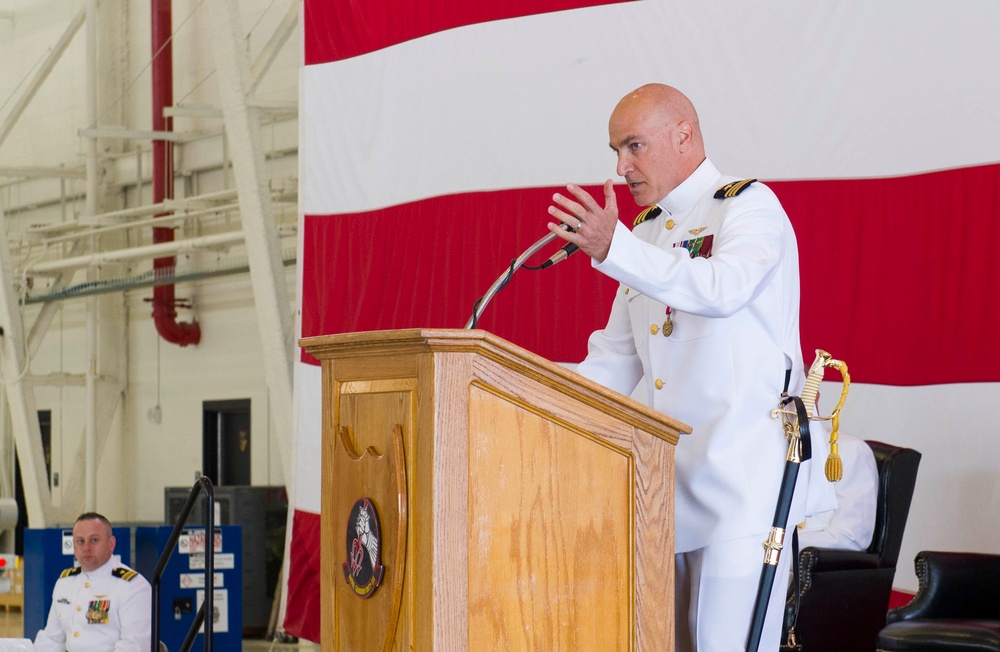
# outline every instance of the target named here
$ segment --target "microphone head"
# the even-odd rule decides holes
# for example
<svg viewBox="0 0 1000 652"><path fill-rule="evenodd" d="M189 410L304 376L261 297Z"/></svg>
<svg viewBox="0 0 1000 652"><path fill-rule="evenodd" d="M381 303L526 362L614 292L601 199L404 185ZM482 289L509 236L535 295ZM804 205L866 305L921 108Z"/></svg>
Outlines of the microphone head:
<svg viewBox="0 0 1000 652"><path fill-rule="evenodd" d="M580 249L575 243L567 243L561 248L540 266L540 269L545 269L567 258L578 250Z"/></svg>

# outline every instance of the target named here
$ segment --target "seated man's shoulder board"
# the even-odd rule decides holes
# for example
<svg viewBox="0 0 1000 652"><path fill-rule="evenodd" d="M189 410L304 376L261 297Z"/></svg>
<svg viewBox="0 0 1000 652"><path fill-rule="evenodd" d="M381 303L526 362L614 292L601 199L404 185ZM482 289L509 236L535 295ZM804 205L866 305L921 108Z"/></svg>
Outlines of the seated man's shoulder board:
<svg viewBox="0 0 1000 652"><path fill-rule="evenodd" d="M752 184L758 180L756 179L745 179L742 180L731 182L719 188L714 194L714 198L719 199L725 199L737 196Z"/></svg>
<svg viewBox="0 0 1000 652"><path fill-rule="evenodd" d="M122 579L126 581L130 581L138 575L137 571L124 567L117 567L112 570L112 575L118 578Z"/></svg>
<svg viewBox="0 0 1000 652"><path fill-rule="evenodd" d="M61 572L60 578L65 578L74 576L80 574L82 571L82 567L76 566L77 567L68 568Z"/></svg>
<svg viewBox="0 0 1000 652"><path fill-rule="evenodd" d="M653 206L644 210L637 216L633 222L633 227L637 226L645 221L654 219L663 211L657 206Z"/></svg>

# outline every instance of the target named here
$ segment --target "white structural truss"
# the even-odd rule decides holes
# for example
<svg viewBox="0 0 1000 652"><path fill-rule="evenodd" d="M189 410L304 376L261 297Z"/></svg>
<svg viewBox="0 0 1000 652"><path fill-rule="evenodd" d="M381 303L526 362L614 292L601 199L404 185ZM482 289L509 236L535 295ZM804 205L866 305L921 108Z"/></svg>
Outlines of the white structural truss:
<svg viewBox="0 0 1000 652"><path fill-rule="evenodd" d="M297 0L278 0L287 10L251 63L237 0L213 0L202 5L201 20L209 22L212 33L212 56L220 106L172 106L163 113L223 120L214 133L155 132L140 128L107 126L108 118L124 122L122 111L108 110L129 88L109 75L97 75L110 60L122 60L129 0L86 0L17 96L0 125L0 149L82 28L87 40L86 122L77 129L84 166L22 165L0 166L0 179L17 179L28 188L31 183L85 183L85 211L56 223L29 226L16 241L8 237L8 222L0 211L0 405L0 445L13 440L17 450L30 527L69 523L82 511L94 509L96 470L109 435L128 398L127 323L122 293L133 288L224 275L249 274L263 353L269 417L274 432L284 439L278 447L284 478L290 477L294 337L291 305L284 267L294 260L297 210L294 180L269 178L267 162L276 156L294 156L298 150L295 103L258 102L253 97L278 53L297 29ZM36 410L36 390L43 387L73 388L84 391L86 409L73 426L83 431L78 450L64 452L61 499L53 501ZM232 175L236 189L197 193L196 171L177 170L193 189L182 198L143 204L148 140L171 138L177 147L187 147L185 162L206 160L203 151L216 147L219 160L198 164L216 177ZM86 297L86 371L81 374L32 374L32 361L54 321L61 300ZM151 268L151 260L189 252L166 279ZM152 243L153 222L176 229L173 242ZM269 149L262 147L262 122L269 124ZM11 480L0 478L0 494L10 496ZM65 196L45 199L53 203L66 202ZM127 194L129 208L120 205Z"/></svg>

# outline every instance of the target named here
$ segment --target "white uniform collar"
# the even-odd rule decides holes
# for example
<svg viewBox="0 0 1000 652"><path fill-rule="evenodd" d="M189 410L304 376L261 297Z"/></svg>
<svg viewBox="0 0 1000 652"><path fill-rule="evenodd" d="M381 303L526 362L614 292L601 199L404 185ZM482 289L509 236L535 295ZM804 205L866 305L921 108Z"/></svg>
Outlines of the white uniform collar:
<svg viewBox="0 0 1000 652"><path fill-rule="evenodd" d="M84 571L83 569L82 574L86 575L90 578L96 578L110 575L112 570L121 564L119 555L112 555L110 559L105 564L91 572Z"/></svg>
<svg viewBox="0 0 1000 652"><path fill-rule="evenodd" d="M722 175L707 157L696 170L657 204L663 210L669 215L680 214L690 209L707 191L716 187Z"/></svg>

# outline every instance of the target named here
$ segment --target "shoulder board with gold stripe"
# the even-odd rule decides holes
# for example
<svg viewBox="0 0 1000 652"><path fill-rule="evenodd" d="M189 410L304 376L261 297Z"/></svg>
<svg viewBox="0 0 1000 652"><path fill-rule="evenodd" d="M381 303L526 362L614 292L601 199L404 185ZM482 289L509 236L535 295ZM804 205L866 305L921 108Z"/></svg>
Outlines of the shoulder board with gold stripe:
<svg viewBox="0 0 1000 652"><path fill-rule="evenodd" d="M743 179L745 180L735 181L727 184L718 189L714 194L714 198L719 199L724 199L734 197L738 195L744 190L758 180L756 179Z"/></svg>
<svg viewBox="0 0 1000 652"><path fill-rule="evenodd" d="M61 572L60 578L64 578L73 576L78 574L82 572L82 567L76 566L78 567L68 568Z"/></svg>
<svg viewBox="0 0 1000 652"><path fill-rule="evenodd" d="M139 573L131 569L123 567L117 567L112 571L112 575L126 581L131 581Z"/></svg>
<svg viewBox="0 0 1000 652"><path fill-rule="evenodd" d="M642 211L635 219L633 223L633 227L637 226L647 220L653 220L663 211L657 206L652 206Z"/></svg>

